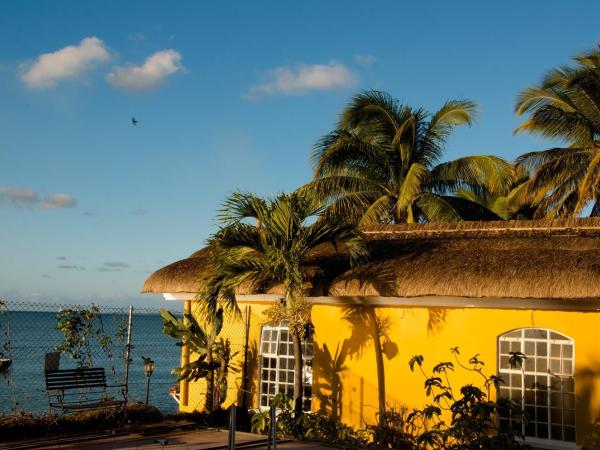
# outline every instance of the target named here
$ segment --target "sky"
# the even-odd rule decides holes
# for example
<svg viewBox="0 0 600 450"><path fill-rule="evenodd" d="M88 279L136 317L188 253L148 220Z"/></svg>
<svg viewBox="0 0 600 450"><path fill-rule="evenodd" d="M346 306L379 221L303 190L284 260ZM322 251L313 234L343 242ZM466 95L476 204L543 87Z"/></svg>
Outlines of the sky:
<svg viewBox="0 0 600 450"><path fill-rule="evenodd" d="M0 2L0 298L13 301L164 306L162 297L138 294L143 283L152 271L197 251L217 226L214 214L228 195L239 189L265 195L291 190L311 180L310 151L315 142L334 127L339 114L353 94L368 89L384 90L404 103L434 111L449 99L471 99L481 108L474 126L458 129L447 143L445 160L469 154L495 154L511 160L523 152L547 148L554 143L531 136L512 134L520 121L513 112L517 92L539 81L547 70L570 61L571 56L594 47L600 36L589 20L600 15L600 3L588 1L423 2L275 1L254 2L144 1L4 1Z"/></svg>

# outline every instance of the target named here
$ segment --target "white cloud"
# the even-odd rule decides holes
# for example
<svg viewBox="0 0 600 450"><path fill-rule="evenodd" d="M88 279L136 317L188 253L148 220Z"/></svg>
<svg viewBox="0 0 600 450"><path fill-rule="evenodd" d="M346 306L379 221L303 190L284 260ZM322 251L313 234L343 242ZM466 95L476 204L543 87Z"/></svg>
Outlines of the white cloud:
<svg viewBox="0 0 600 450"><path fill-rule="evenodd" d="M76 206L76 201L72 196L63 193L47 195L39 204L39 207L43 209L52 209L71 208Z"/></svg>
<svg viewBox="0 0 600 450"><path fill-rule="evenodd" d="M21 207L30 207L39 202L39 198L37 192L31 189L10 187L0 187L0 205L7 205Z"/></svg>
<svg viewBox="0 0 600 450"><path fill-rule="evenodd" d="M376 63L377 59L374 55L366 54L355 54L354 57L355 61L361 66L366 68L370 67Z"/></svg>
<svg viewBox="0 0 600 450"><path fill-rule="evenodd" d="M182 56L177 51L169 49L157 52L147 58L142 66L137 66L115 67L114 71L106 76L106 81L115 87L133 91L147 90L152 89L159 85L165 79L171 75L185 70L181 62Z"/></svg>
<svg viewBox="0 0 600 450"><path fill-rule="evenodd" d="M42 198L35 190L26 188L4 187L0 187L0 206L9 206L25 208L54 209L71 208L76 206L76 201L72 196L63 193L49 194Z"/></svg>
<svg viewBox="0 0 600 450"><path fill-rule="evenodd" d="M77 45L68 46L54 52L43 54L39 56L33 64L28 67L26 71L22 74L21 79L29 88L46 88L53 87L61 80L76 78L100 63L107 62L110 58L110 54L101 40L96 37L87 37Z"/></svg>
<svg viewBox="0 0 600 450"><path fill-rule="evenodd" d="M287 66L281 66L267 72L269 80L264 83L252 86L246 96L248 98L253 99L275 94L293 95L297 95L314 90L330 90L340 88L354 86L357 82L357 77L352 71L342 64L334 61L327 64L318 64L312 65L300 64L293 67Z"/></svg>

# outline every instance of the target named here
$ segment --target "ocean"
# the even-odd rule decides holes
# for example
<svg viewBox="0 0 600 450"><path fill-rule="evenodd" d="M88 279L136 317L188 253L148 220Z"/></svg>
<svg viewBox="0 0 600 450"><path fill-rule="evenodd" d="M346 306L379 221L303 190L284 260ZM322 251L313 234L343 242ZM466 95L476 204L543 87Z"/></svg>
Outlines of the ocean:
<svg viewBox="0 0 600 450"><path fill-rule="evenodd" d="M52 351L61 342L63 335L56 328L56 313L47 311L12 311L0 316L0 349L10 342L10 354L12 362L8 373L0 374L0 414L4 415L19 412L42 414L48 412L48 398L45 391L44 368L45 353ZM170 371L180 363L180 348L175 345L176 340L162 333L162 318L157 314L136 314L135 309L132 324L132 347L129 377L129 397L135 400L145 402L146 384L142 356L155 360L155 369L150 380L150 394L149 403L157 407L164 413L176 413L177 403L168 395L168 388L176 384L175 377ZM93 366L105 368L109 385L120 383L124 380L124 344L114 338L119 324L127 317L124 309L122 313L102 313L102 321L105 333L113 338L112 357L107 356L94 342L92 346L93 350ZM63 353L60 362L61 368L74 368L77 364ZM6 348L2 352L7 356Z"/></svg>

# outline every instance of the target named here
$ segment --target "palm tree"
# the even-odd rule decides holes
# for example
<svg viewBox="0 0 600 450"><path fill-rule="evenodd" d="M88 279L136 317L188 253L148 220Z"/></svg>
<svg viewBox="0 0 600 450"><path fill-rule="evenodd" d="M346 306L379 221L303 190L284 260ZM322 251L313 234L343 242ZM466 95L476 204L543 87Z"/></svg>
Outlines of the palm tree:
<svg viewBox="0 0 600 450"><path fill-rule="evenodd" d="M347 218L361 225L388 223L461 220L467 199L458 200L450 194L459 189L468 187L474 189L484 188L493 193L504 191L512 181L512 167L502 159L494 156L469 156L439 164L446 141L456 126L471 124L477 106L471 101L448 101L437 112L430 114L422 108L415 109L399 103L388 94L377 91L366 91L355 96L341 115L336 129L321 139L313 149L314 181L309 185L320 197L330 200L330 214Z"/></svg>
<svg viewBox="0 0 600 450"><path fill-rule="evenodd" d="M528 191L531 181L529 174L522 166L515 166L513 183L504 190L493 193L482 187L467 187L459 189L454 193L455 198L448 198L449 201L457 202L462 211L463 218L475 220L499 220L532 219L537 208L542 200L541 198L530 198ZM467 202L460 202L467 199Z"/></svg>
<svg viewBox="0 0 600 450"><path fill-rule="evenodd" d="M274 198L264 199L252 194L237 192L228 198L220 215L223 228L211 238L210 243L213 253L205 289L201 295L209 315L218 308L219 300L229 309L236 309L235 292L242 286L261 292L269 286L282 285L285 304L272 310L270 315L271 319L287 321L292 338L295 361L294 370L294 398L296 414L302 414L302 352L301 343L309 318L310 308L303 300L304 290L303 286L307 278L307 270L311 269L306 262L307 255L317 247L328 243L337 249L341 245L350 257L351 261L355 262L366 256L366 245L361 233L350 225L320 217L325 207L313 195L304 191L297 191L290 194L280 194ZM249 223L247 219L256 220L256 225Z"/></svg>
<svg viewBox="0 0 600 450"><path fill-rule="evenodd" d="M531 198L536 196L542 200L536 212L537 217L550 217L579 215L588 204L595 203L591 215L600 215L599 195L600 191L600 48L574 58L576 64L572 67L566 66L550 71L539 86L529 88L520 93L516 107L516 115L530 114L528 118L515 130L516 133L527 132L564 141L568 147L555 148L527 153L517 158L517 163L531 172L532 178L527 190L527 195Z"/></svg>

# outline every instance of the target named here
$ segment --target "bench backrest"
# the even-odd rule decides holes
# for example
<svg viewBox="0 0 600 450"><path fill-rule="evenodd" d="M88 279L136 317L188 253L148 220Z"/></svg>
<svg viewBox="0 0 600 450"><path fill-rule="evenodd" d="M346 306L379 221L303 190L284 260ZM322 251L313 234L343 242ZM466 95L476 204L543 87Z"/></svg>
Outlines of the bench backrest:
<svg viewBox="0 0 600 450"><path fill-rule="evenodd" d="M75 389L101 387L106 387L106 377L104 368L81 368L77 369L51 370L45 372L46 390L56 390Z"/></svg>

